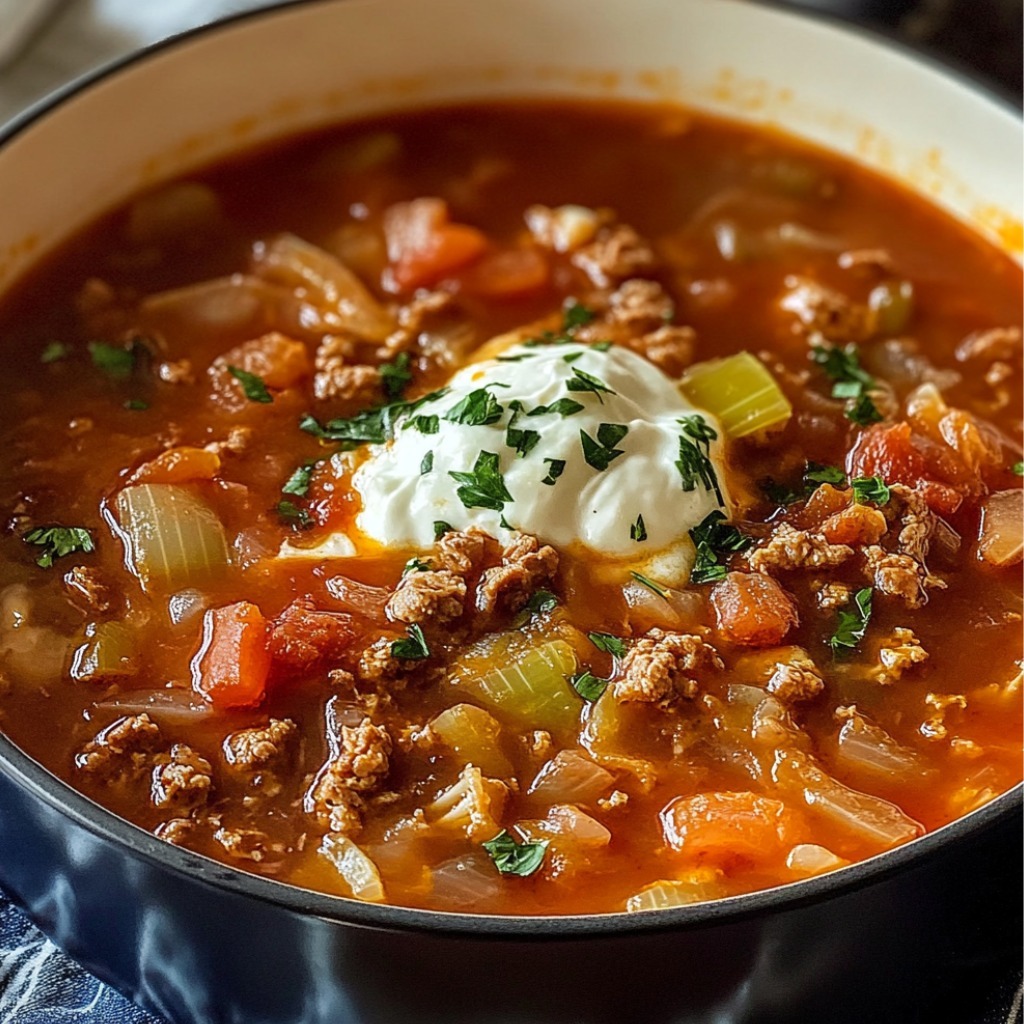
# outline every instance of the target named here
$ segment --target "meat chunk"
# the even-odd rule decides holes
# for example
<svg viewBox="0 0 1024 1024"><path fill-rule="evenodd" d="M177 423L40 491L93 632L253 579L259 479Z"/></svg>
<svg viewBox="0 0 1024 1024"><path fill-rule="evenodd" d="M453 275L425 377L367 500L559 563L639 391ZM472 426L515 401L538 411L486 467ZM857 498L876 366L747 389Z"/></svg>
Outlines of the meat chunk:
<svg viewBox="0 0 1024 1024"><path fill-rule="evenodd" d="M923 565L929 552L931 541L937 525L937 518L922 495L913 489L903 484L893 484L889 489L897 505L901 507L901 528L897 538L897 544L899 551L911 557Z"/></svg>
<svg viewBox="0 0 1024 1024"><path fill-rule="evenodd" d="M223 748L228 764L242 772L250 772L281 767L286 764L292 746L298 733L298 728L292 719L277 719L271 718L266 726L243 729L230 734L224 740Z"/></svg>
<svg viewBox="0 0 1024 1024"><path fill-rule="evenodd" d="M650 331L671 320L675 309L673 301L658 282L639 278L624 281L609 299L608 319L614 323L638 326L642 331Z"/></svg>
<svg viewBox="0 0 1024 1024"><path fill-rule="evenodd" d="M946 716L951 713L962 712L967 708L967 698L960 694L949 694L927 693L925 699L925 703L933 712L924 720L919 730L926 740L936 742L946 739L949 734L949 726L946 721Z"/></svg>
<svg viewBox="0 0 1024 1024"><path fill-rule="evenodd" d="M104 729L76 755L75 764L79 770L103 779L140 777L152 763L153 756L161 741L160 729L146 713L121 717Z"/></svg>
<svg viewBox="0 0 1024 1024"><path fill-rule="evenodd" d="M896 627L889 638L884 641L878 652L879 663L880 667L875 676L876 681L883 685L890 685L898 681L910 668L928 659L929 655L910 628Z"/></svg>
<svg viewBox="0 0 1024 1024"><path fill-rule="evenodd" d="M271 843L267 834L259 830L221 827L214 834L214 838L232 858L262 864L279 859L284 852L282 844Z"/></svg>
<svg viewBox="0 0 1024 1024"><path fill-rule="evenodd" d="M166 758L162 757L152 771L151 792L152 803L159 809L172 811L177 815L181 816L205 804L212 787L211 764L190 747L180 743L174 745Z"/></svg>
<svg viewBox="0 0 1024 1024"><path fill-rule="evenodd" d="M658 263L651 245L628 225L620 224L599 230L594 240L576 250L571 257L573 263L582 269L597 287L608 287L632 277L652 272Z"/></svg>
<svg viewBox="0 0 1024 1024"><path fill-rule="evenodd" d="M833 514L822 523L820 530L821 534L829 543L847 545L853 547L878 543L888 530L888 524L884 515L880 510L861 504L853 504L847 508Z"/></svg>
<svg viewBox="0 0 1024 1024"><path fill-rule="evenodd" d="M477 607L484 612L504 611L515 612L524 607L532 593L542 585L549 583L558 567L558 554L551 546L541 546L537 538L521 533L514 533L502 553L502 564L485 571L481 579L477 593Z"/></svg>
<svg viewBox="0 0 1024 1024"><path fill-rule="evenodd" d="M500 831L500 822L509 791L507 786L499 780L483 776L481 769L468 763L463 769L457 781L441 793L434 802L425 808L425 815L435 828L460 832L473 842L479 843L492 838Z"/></svg>
<svg viewBox="0 0 1024 1024"><path fill-rule="evenodd" d="M900 599L910 608L924 607L928 599L927 591L929 587L945 588L944 582L928 575L920 563L908 555L900 553L887 553L879 546L871 546L865 549L865 573L880 593Z"/></svg>
<svg viewBox="0 0 1024 1024"><path fill-rule="evenodd" d="M1020 356L1022 348L1022 333L1020 328L1010 327L976 331L969 335L957 346L956 356L959 361L966 361L977 359L1009 361Z"/></svg>
<svg viewBox="0 0 1024 1024"><path fill-rule="evenodd" d="M803 648L793 647L787 654L785 660L777 661L767 684L767 690L786 702L797 702L811 700L824 690L824 681L820 675L814 661Z"/></svg>
<svg viewBox="0 0 1024 1024"><path fill-rule="evenodd" d="M428 623L442 625L462 616L467 589L466 580L448 569L409 571L404 575L397 590L391 595L386 607L388 616L393 620L409 623Z"/></svg>
<svg viewBox="0 0 1024 1024"><path fill-rule="evenodd" d="M813 587L817 595L819 607L824 610L834 610L848 604L852 598L853 590L848 584L834 581L827 581Z"/></svg>
<svg viewBox="0 0 1024 1024"><path fill-rule="evenodd" d="M489 535L475 527L471 527L465 531L450 531L443 534L437 542L438 557L442 567L462 576L466 576L480 567L484 559Z"/></svg>
<svg viewBox="0 0 1024 1024"><path fill-rule="evenodd" d="M229 453L237 455L246 450L249 445L253 432L251 427L243 426L234 426L228 432L227 437L222 440L208 443L203 448L219 456Z"/></svg>
<svg viewBox="0 0 1024 1024"><path fill-rule="evenodd" d="M385 637L379 639L364 650L360 656L358 667L358 676L362 681L377 683L394 680L402 676L408 666L406 662L396 657L391 650L394 639Z"/></svg>
<svg viewBox="0 0 1024 1024"><path fill-rule="evenodd" d="M821 535L797 529L787 523L780 523L766 544L752 552L748 560L751 567L758 572L768 573L773 571L829 567L841 564L853 555L853 549L846 544L832 544Z"/></svg>
<svg viewBox="0 0 1024 1024"><path fill-rule="evenodd" d="M711 593L711 602L720 632L732 642L752 646L774 646L780 643L798 620L797 610L791 598L774 579L761 573L729 572L725 578L714 586Z"/></svg>
<svg viewBox="0 0 1024 1024"><path fill-rule="evenodd" d="M106 612L112 609L117 601L115 591L101 570L95 567L79 565L74 567L64 575L63 580L65 587L76 601L87 611Z"/></svg>
<svg viewBox="0 0 1024 1024"><path fill-rule="evenodd" d="M696 333L690 326L672 325L664 325L653 331L643 335L629 346L672 377L678 377L693 361L696 342Z"/></svg>
<svg viewBox="0 0 1024 1024"><path fill-rule="evenodd" d="M231 371L232 367L257 376L271 389L285 389L294 386L310 374L310 360L305 345L280 333L272 332L237 346L217 358L209 368L214 392L221 404L230 409L244 408L248 401L242 384Z"/></svg>
<svg viewBox="0 0 1024 1024"><path fill-rule="evenodd" d="M163 822L154 830L154 834L159 838L172 844L185 846L189 845L190 838L195 834L197 827L197 822L192 818L176 817Z"/></svg>
<svg viewBox="0 0 1024 1024"><path fill-rule="evenodd" d="M697 674L710 668L721 669L723 665L715 650L696 635L665 632L659 629L653 629L633 645L622 661L621 677L613 683L613 695L617 700L655 703L672 700L678 696L693 698L698 688Z"/></svg>
<svg viewBox="0 0 1024 1024"><path fill-rule="evenodd" d="M310 596L296 598L273 622L270 630L269 647L274 663L296 673L309 672L324 662L338 658L346 652L354 637L351 619L347 614L318 609Z"/></svg>
<svg viewBox="0 0 1024 1024"><path fill-rule="evenodd" d="M810 279L791 276L786 278L786 291L779 302L779 307L793 317L793 331L808 338L811 342L819 342L823 339L836 344L864 341L870 331L869 311L866 306L852 301L845 295Z"/></svg>
<svg viewBox="0 0 1024 1024"><path fill-rule="evenodd" d="M334 399L368 405L379 402L381 393L381 376L379 367L361 364L352 365L334 364L317 371L314 377L314 395L318 400Z"/></svg>

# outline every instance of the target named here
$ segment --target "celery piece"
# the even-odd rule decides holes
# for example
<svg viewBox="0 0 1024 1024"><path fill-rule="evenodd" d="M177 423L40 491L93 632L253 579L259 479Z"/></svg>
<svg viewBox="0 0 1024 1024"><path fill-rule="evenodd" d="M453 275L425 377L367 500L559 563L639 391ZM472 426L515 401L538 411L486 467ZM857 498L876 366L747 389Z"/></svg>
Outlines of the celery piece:
<svg viewBox="0 0 1024 1024"><path fill-rule="evenodd" d="M138 577L145 591L159 590L175 591L205 583L218 575L229 563L229 552L223 525L212 509L189 489L177 485L159 484L141 484L122 489L114 503L128 564Z"/></svg>
<svg viewBox="0 0 1024 1024"><path fill-rule="evenodd" d="M505 779L511 778L513 774L512 766L500 747L501 725L487 712L470 704L460 703L442 712L430 722L431 731L467 763L479 767L488 776Z"/></svg>
<svg viewBox="0 0 1024 1024"><path fill-rule="evenodd" d="M496 641L489 656L471 659L456 671L456 686L525 727L558 731L575 727L579 720L580 702L571 689L567 679L576 671L577 663L572 647L563 639L545 640L536 637L526 646L513 651L505 644Z"/></svg>
<svg viewBox="0 0 1024 1024"><path fill-rule="evenodd" d="M726 894L722 881L722 872L711 868L696 868L679 879L669 880L662 880L649 885L628 899L625 905L626 911L631 913L667 909L720 898Z"/></svg>
<svg viewBox="0 0 1024 1024"><path fill-rule="evenodd" d="M738 438L784 424L792 415L792 407L772 375L762 362L747 351L731 356L699 363L690 368L680 383L682 394L695 405L716 417L729 438Z"/></svg>
<svg viewBox="0 0 1024 1024"><path fill-rule="evenodd" d="M134 675L138 667L138 648L135 636L130 629L118 622L111 622L87 625L85 632L85 642L75 650L70 673L76 681L93 682Z"/></svg>

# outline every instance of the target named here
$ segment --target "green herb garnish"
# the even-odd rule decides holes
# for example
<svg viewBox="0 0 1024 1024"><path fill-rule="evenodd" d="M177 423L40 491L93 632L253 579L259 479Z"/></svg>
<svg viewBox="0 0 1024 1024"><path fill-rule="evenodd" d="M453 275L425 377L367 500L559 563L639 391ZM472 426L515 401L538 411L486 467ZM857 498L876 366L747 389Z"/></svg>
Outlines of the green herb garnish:
<svg viewBox="0 0 1024 1024"><path fill-rule="evenodd" d="M499 458L497 454L481 450L471 472L463 472L449 471L449 475L460 485L456 493L466 508L484 508L502 512L505 503L514 500L505 486L504 481L499 469Z"/></svg>
<svg viewBox="0 0 1024 1024"><path fill-rule="evenodd" d="M526 605L526 609L533 614L550 612L558 605L558 599L555 594L545 589L539 589L532 594Z"/></svg>
<svg viewBox="0 0 1024 1024"><path fill-rule="evenodd" d="M618 658L624 657L627 651L626 644L622 639L611 634L598 632L591 632L587 635L595 647Z"/></svg>
<svg viewBox="0 0 1024 1024"><path fill-rule="evenodd" d="M570 677L569 682L577 694L586 701L590 703L596 702L604 692L608 685L609 680L594 676L588 669Z"/></svg>
<svg viewBox="0 0 1024 1024"><path fill-rule="evenodd" d="M497 422L505 411L486 387L472 391L467 395L444 415L444 420L467 425L487 425Z"/></svg>
<svg viewBox="0 0 1024 1024"><path fill-rule="evenodd" d="M113 345L103 342L89 342L88 348L93 364L110 378L116 380L124 380L131 376L136 361L136 347L134 343L128 348Z"/></svg>
<svg viewBox="0 0 1024 1024"><path fill-rule="evenodd" d="M838 487L844 487L846 483L846 477L844 473L839 467L820 464L808 460L803 476L804 484L828 484ZM814 488L807 485L806 490L809 494Z"/></svg>
<svg viewBox="0 0 1024 1024"><path fill-rule="evenodd" d="M317 466L320 464L320 460L310 460L296 468L281 489L282 493L303 497L307 496L313 475Z"/></svg>
<svg viewBox="0 0 1024 1024"><path fill-rule="evenodd" d="M852 422L860 426L867 426L874 423L881 422L884 418L870 397L866 394L861 394L845 411L844 415Z"/></svg>
<svg viewBox="0 0 1024 1024"><path fill-rule="evenodd" d="M550 404L538 406L528 412L528 416L537 416L552 413L565 417L577 414L584 409L584 405L572 399L566 398L561 398Z"/></svg>
<svg viewBox="0 0 1024 1024"><path fill-rule="evenodd" d="M137 398L132 398L123 402L123 408L130 411L142 411L150 409L150 404L145 400Z"/></svg>
<svg viewBox="0 0 1024 1024"><path fill-rule="evenodd" d="M47 343L40 355L40 361L45 364L49 364L55 362L65 359L71 352L71 348L67 343L55 340Z"/></svg>
<svg viewBox="0 0 1024 1024"><path fill-rule="evenodd" d="M434 451L428 451L422 458L420 466L420 475L425 475L432 471L434 462Z"/></svg>
<svg viewBox="0 0 1024 1024"><path fill-rule="evenodd" d="M563 322L562 327L563 331L569 332L580 326L584 326L596 319L596 312L577 302L572 302L563 309Z"/></svg>
<svg viewBox="0 0 1024 1024"><path fill-rule="evenodd" d="M691 584L702 584L719 580L727 576L727 570L720 560L721 556L745 550L753 544L752 539L733 526L726 523L726 517L720 510L714 510L705 517L700 524L688 531L696 549L696 558L690 579Z"/></svg>
<svg viewBox="0 0 1024 1024"><path fill-rule="evenodd" d="M393 362L381 365L379 371L385 394L392 402L400 398L413 378L410 368L411 357L406 351L398 354Z"/></svg>
<svg viewBox="0 0 1024 1024"><path fill-rule="evenodd" d="M534 430L516 427L516 422L522 410L522 405L518 401L509 404L513 414L506 430L505 444L516 452L516 457L523 458L540 442L540 433Z"/></svg>
<svg viewBox="0 0 1024 1024"><path fill-rule="evenodd" d="M417 557L413 557L408 560L402 570L402 577L411 572L423 572L432 570L432 564Z"/></svg>
<svg viewBox="0 0 1024 1024"><path fill-rule="evenodd" d="M581 429L580 435L584 458L588 465L600 472L606 470L612 461L624 454L623 450L615 448L614 444L625 437L629 428L618 424L600 424L597 442ZM610 444L605 442L609 441L615 438Z"/></svg>
<svg viewBox="0 0 1024 1024"><path fill-rule="evenodd" d="M438 540L447 533L455 531L452 525L444 521L437 520L432 522L435 542Z"/></svg>
<svg viewBox="0 0 1024 1024"><path fill-rule="evenodd" d="M308 511L289 500L285 499L278 502L275 508L279 518L297 531L310 529L315 523Z"/></svg>
<svg viewBox="0 0 1024 1024"><path fill-rule="evenodd" d="M40 567L47 568L51 567L55 559L64 557L76 552L90 553L95 550L95 544L88 529L79 527L52 526L36 528L25 534L22 539L26 543L44 548L36 562Z"/></svg>
<svg viewBox="0 0 1024 1024"><path fill-rule="evenodd" d="M1011 468L1011 472L1018 476L1024 476L1024 461L1017 461Z"/></svg>
<svg viewBox="0 0 1024 1024"><path fill-rule="evenodd" d="M602 393L612 395L617 394L598 378L577 367L572 367L574 377L566 382L567 390L574 392L585 392L594 394L603 405Z"/></svg>
<svg viewBox="0 0 1024 1024"><path fill-rule="evenodd" d="M417 623L407 627L407 637L396 640L391 644L390 651L394 657L404 660L422 660L430 656L429 648L421 627Z"/></svg>
<svg viewBox="0 0 1024 1024"><path fill-rule="evenodd" d="M666 599L669 593L662 587L647 577L633 570L630 575L636 580L644 586L649 589L658 596Z"/></svg>
<svg viewBox="0 0 1024 1024"><path fill-rule="evenodd" d="M546 458L543 461L548 464L548 474L542 479L541 483L552 487L564 471L566 464L565 460Z"/></svg>
<svg viewBox="0 0 1024 1024"><path fill-rule="evenodd" d="M864 503L871 502L878 505L885 505L891 500L891 490L880 476L858 478L851 481L854 499L858 503Z"/></svg>
<svg viewBox="0 0 1024 1024"><path fill-rule="evenodd" d="M881 421L883 417L868 394L869 390L877 387L874 378L861 367L857 346L852 344L845 347L813 346L811 354L812 360L819 365L833 382L832 397L850 400L844 414L853 422L862 426Z"/></svg>
<svg viewBox="0 0 1024 1024"><path fill-rule="evenodd" d="M528 877L537 871L542 865L548 845L548 841L533 842L529 841L518 843L506 830L502 830L498 835L482 844L500 873L524 877Z"/></svg>
<svg viewBox="0 0 1024 1024"><path fill-rule="evenodd" d="M864 588L857 592L854 598L855 611L839 610L835 631L828 641L829 645L835 654L839 654L842 650L855 649L864 636L872 613L872 588Z"/></svg>
<svg viewBox="0 0 1024 1024"><path fill-rule="evenodd" d="M273 402L273 397L269 392L263 379L259 376L236 366L230 365L226 368L241 384L246 398L253 402L267 404Z"/></svg>
<svg viewBox="0 0 1024 1024"><path fill-rule="evenodd" d="M406 425L410 428L427 435L437 434L439 431L439 415L432 415L421 414L411 417Z"/></svg>
<svg viewBox="0 0 1024 1024"><path fill-rule="evenodd" d="M642 514L639 514L635 522L630 527L630 536L632 540L639 542L647 540L648 535Z"/></svg>

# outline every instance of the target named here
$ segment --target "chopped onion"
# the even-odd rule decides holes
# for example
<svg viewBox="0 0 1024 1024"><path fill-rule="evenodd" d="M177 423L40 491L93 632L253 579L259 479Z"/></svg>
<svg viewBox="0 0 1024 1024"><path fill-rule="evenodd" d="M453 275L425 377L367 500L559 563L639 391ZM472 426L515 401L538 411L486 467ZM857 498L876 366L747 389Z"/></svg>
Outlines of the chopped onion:
<svg viewBox="0 0 1024 1024"><path fill-rule="evenodd" d="M138 646L135 634L123 624L115 621L90 623L85 630L86 641L74 651L70 674L76 681L95 682L131 676L138 671Z"/></svg>
<svg viewBox="0 0 1024 1024"><path fill-rule="evenodd" d="M571 840L573 845L590 849L602 848L608 845L611 840L611 832L601 823L575 806L563 804L551 807L545 820L541 825L541 830L552 835Z"/></svg>
<svg viewBox="0 0 1024 1024"><path fill-rule="evenodd" d="M487 712L470 704L461 703L447 709L430 721L430 729L465 762L476 766L489 776L506 779L511 778L513 774L512 766L500 746L502 728L494 717Z"/></svg>
<svg viewBox="0 0 1024 1024"><path fill-rule="evenodd" d="M1024 550L1024 492L1020 488L990 494L983 503L978 545L979 557L992 565L1001 567L1020 563Z"/></svg>
<svg viewBox="0 0 1024 1024"><path fill-rule="evenodd" d="M267 280L304 295L322 316L322 330L327 331L347 331L361 338L381 343L397 327L394 318L372 295L356 275L331 254L293 235L285 233L255 245L253 252L253 266L256 273Z"/></svg>
<svg viewBox="0 0 1024 1024"><path fill-rule="evenodd" d="M293 297L287 292L249 275L236 274L151 295L141 303L140 313L147 328L157 327L169 332L193 332L199 330L213 332L231 332L252 337L260 335L274 326L271 312L283 301L294 303Z"/></svg>
<svg viewBox="0 0 1024 1024"><path fill-rule="evenodd" d="M487 905L499 895L501 888L501 877L488 857L481 853L471 853L444 862L432 870L433 895L437 903L445 909L479 908Z"/></svg>
<svg viewBox="0 0 1024 1024"><path fill-rule="evenodd" d="M116 711L120 715L133 715L147 713L157 721L171 721L177 723L186 723L212 714L212 707L206 701L195 701L195 692L189 687L174 686L160 689L128 691L95 703L96 708Z"/></svg>
<svg viewBox="0 0 1024 1024"><path fill-rule="evenodd" d="M318 851L331 862L349 887L354 898L369 902L383 902L386 898L383 882L375 864L352 840L340 835L329 833L323 838Z"/></svg>
<svg viewBox="0 0 1024 1024"><path fill-rule="evenodd" d="M191 243L217 226L222 218L221 204L215 192L208 186L199 182L181 181L166 186L139 198L131 205L125 231L129 241L138 246L157 245L179 242Z"/></svg>
<svg viewBox="0 0 1024 1024"><path fill-rule="evenodd" d="M637 632L645 632L653 627L673 631L684 630L702 620L706 609L706 599L703 593L693 590L680 590L664 587L664 597L631 578L623 587L623 595L629 609L628 616L629 625Z"/></svg>
<svg viewBox="0 0 1024 1024"><path fill-rule="evenodd" d="M915 752L900 745L883 729L869 722L860 715L856 713L845 722L839 732L837 764L842 768L904 783L922 779L934 774L923 765Z"/></svg>
<svg viewBox="0 0 1024 1024"><path fill-rule="evenodd" d="M680 389L691 402L715 416L729 437L738 438L782 426L792 416L792 407L767 367L748 351L731 356L699 363L689 369L680 384Z"/></svg>
<svg viewBox="0 0 1024 1024"><path fill-rule="evenodd" d="M425 810L428 819L435 828L460 832L474 842L482 842L492 838L501 830L499 823L508 791L505 785L499 781L483 777L481 769L468 764L463 770L457 782L445 790Z"/></svg>
<svg viewBox="0 0 1024 1024"><path fill-rule="evenodd" d="M664 880L653 883L627 899L624 907L627 912L636 912L667 909L717 899L727 894L722 883L723 875L720 870L709 868L698 868L688 873L684 878L673 880Z"/></svg>
<svg viewBox="0 0 1024 1024"><path fill-rule="evenodd" d="M574 750L562 750L542 766L528 789L528 795L548 804L561 803L591 803L612 787L615 780L611 773Z"/></svg>
<svg viewBox="0 0 1024 1024"><path fill-rule="evenodd" d="M792 848L787 857L786 865L793 873L801 877L808 877L834 870L847 865L849 861L839 857L823 846L812 844L798 844Z"/></svg>
<svg viewBox="0 0 1024 1024"><path fill-rule="evenodd" d="M153 588L176 591L192 586L200 586L221 574L230 561L224 526L210 507L188 489L177 485L141 484L124 488L117 496L115 505L120 537L125 547L127 561L147 592Z"/></svg>
<svg viewBox="0 0 1024 1024"><path fill-rule="evenodd" d="M326 580L325 587L329 594L347 610L383 623L387 621L385 607L390 595L389 590L362 583L339 574Z"/></svg>

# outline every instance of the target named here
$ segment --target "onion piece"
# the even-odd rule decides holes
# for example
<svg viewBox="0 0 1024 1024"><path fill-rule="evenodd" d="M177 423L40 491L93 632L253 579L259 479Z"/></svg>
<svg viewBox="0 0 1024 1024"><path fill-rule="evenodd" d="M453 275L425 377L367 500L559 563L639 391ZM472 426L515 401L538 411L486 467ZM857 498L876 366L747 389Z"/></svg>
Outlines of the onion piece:
<svg viewBox="0 0 1024 1024"><path fill-rule="evenodd" d="M196 695L191 687L174 686L158 689L128 691L98 702L94 706L98 709L111 710L123 715L149 714L156 721L171 721L184 724L213 714L212 706L204 701L195 699Z"/></svg>
<svg viewBox="0 0 1024 1024"><path fill-rule="evenodd" d="M787 857L786 862L787 867L798 877L809 877L835 870L851 863L822 846L814 844L798 844L792 848Z"/></svg>
<svg viewBox="0 0 1024 1024"><path fill-rule="evenodd" d="M432 870L433 895L437 903L445 909L479 908L486 906L501 893L501 877L488 857L480 853L470 853L444 862Z"/></svg>
<svg viewBox="0 0 1024 1024"><path fill-rule="evenodd" d="M574 750L562 750L543 765L529 787L528 795L549 804L560 803L591 803L612 787L615 780L613 774Z"/></svg>
<svg viewBox="0 0 1024 1024"><path fill-rule="evenodd" d="M380 874L372 860L351 840L338 834L329 833L323 838L318 852L329 860L349 887L354 898L369 902L383 902L386 898L385 890Z"/></svg>
<svg viewBox="0 0 1024 1024"><path fill-rule="evenodd" d="M921 762L915 752L900 745L883 729L869 722L862 715L854 714L845 721L839 732L837 764L843 769L905 783L924 779L935 774Z"/></svg>
<svg viewBox="0 0 1024 1024"><path fill-rule="evenodd" d="M672 880L664 880L653 883L627 899L624 909L628 912L637 912L668 909L721 898L727 894L722 883L723 874L720 870L711 868L697 868L690 872L683 878Z"/></svg>
<svg viewBox="0 0 1024 1024"><path fill-rule="evenodd" d="M459 703L440 713L429 723L431 730L465 762L476 766L489 776L505 779L511 778L513 774L512 765L502 750L500 744L502 729L496 719L487 712L471 704Z"/></svg>
<svg viewBox="0 0 1024 1024"><path fill-rule="evenodd" d="M993 565L1001 567L1019 563L1024 553L1024 492L1020 488L990 494L982 504L978 546L978 557Z"/></svg>
<svg viewBox="0 0 1024 1024"><path fill-rule="evenodd" d="M256 277L236 274L150 295L140 304L140 314L146 328L169 334L200 331L235 333L253 338L274 327L273 311L283 304L294 304L294 297L284 289L274 287Z"/></svg>
<svg viewBox="0 0 1024 1024"><path fill-rule="evenodd" d="M623 587L623 596L628 607L628 623L635 632L645 632L654 627L671 631L684 630L703 620L706 607L706 599L703 593L692 590L680 590L664 587L664 597L658 594L631 578Z"/></svg>
<svg viewBox="0 0 1024 1024"><path fill-rule="evenodd" d="M366 340L383 342L397 326L393 317L373 296L356 275L331 254L293 235L285 233L264 242L257 242L253 250L253 266L255 273L266 280L302 294L322 314L324 331L347 331Z"/></svg>
<svg viewBox="0 0 1024 1024"><path fill-rule="evenodd" d="M500 820L508 792L507 787L500 781L484 777L480 769L468 764L463 770L457 782L442 792L433 803L424 808L427 818L433 827L441 830L461 832L472 841L481 842L491 839L500 831Z"/></svg>
<svg viewBox="0 0 1024 1024"><path fill-rule="evenodd" d="M344 609L382 623L387 622L385 607L391 592L384 588L373 586L339 575L328 578L325 583L326 590Z"/></svg>
<svg viewBox="0 0 1024 1024"><path fill-rule="evenodd" d="M125 548L127 562L147 593L154 588L176 591L206 583L220 575L229 564L229 553L223 525L211 508L191 491L177 485L157 484L142 484L123 488L114 501L120 538Z"/></svg>

